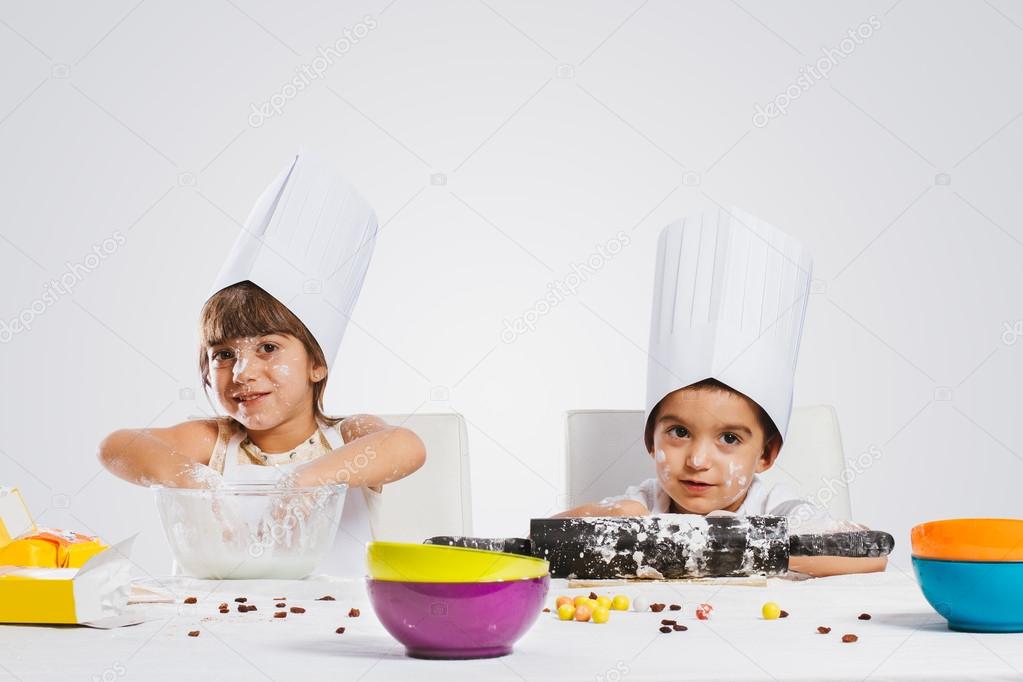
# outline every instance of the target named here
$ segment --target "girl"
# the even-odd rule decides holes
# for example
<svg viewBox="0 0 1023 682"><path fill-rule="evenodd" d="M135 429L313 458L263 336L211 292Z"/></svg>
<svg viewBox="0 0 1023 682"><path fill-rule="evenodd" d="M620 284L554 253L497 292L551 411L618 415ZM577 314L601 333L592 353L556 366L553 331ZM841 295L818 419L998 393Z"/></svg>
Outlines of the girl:
<svg viewBox="0 0 1023 682"><path fill-rule="evenodd" d="M274 482L282 486L306 487L340 483L348 485L338 538L325 564L334 572L362 569L361 544L370 538L382 486L414 473L425 461L424 443L412 432L365 414L344 418L325 416L321 403L328 376L367 271L378 225L373 211L352 186L318 158L305 154L297 157L263 192L245 223L203 307L199 325L199 365L204 391L212 390L226 416L195 420L167 428L118 430L100 443L99 459L113 474L138 485L161 484L170 487L213 487L225 483Z"/></svg>

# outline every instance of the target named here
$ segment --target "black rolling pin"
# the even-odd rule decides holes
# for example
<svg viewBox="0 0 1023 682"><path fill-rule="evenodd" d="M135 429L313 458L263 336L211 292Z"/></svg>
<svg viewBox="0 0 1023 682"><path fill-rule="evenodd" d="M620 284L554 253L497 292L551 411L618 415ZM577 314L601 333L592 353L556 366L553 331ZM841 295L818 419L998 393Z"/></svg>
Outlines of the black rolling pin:
<svg viewBox="0 0 1023 682"><path fill-rule="evenodd" d="M894 546L893 536L882 531L859 531L796 535L788 535L788 518L781 516L713 516L662 514L640 517L542 518L531 520L531 539L511 538L502 539L435 537L425 542L531 555L548 560L552 577L585 579L658 578L666 579L763 575L777 575L787 572L790 556L880 557L889 554Z"/></svg>

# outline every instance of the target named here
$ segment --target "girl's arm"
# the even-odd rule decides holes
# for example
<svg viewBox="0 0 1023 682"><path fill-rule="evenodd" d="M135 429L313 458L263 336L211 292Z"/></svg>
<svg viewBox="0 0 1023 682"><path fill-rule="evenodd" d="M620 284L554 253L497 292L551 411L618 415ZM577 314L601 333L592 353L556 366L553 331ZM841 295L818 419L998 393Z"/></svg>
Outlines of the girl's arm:
<svg viewBox="0 0 1023 682"><path fill-rule="evenodd" d="M99 445L98 457L105 468L120 478L138 485L160 484L165 486L190 488L209 487L209 478L202 475L208 464L217 438L217 423L212 420L192 420L168 428L126 429L116 431L107 436Z"/></svg>
<svg viewBox="0 0 1023 682"><path fill-rule="evenodd" d="M820 557L791 557L789 563L789 570L806 574L815 577L822 577L845 574L878 572L885 571L887 564L887 557L852 558L842 557L818 556Z"/></svg>
<svg viewBox="0 0 1023 682"><path fill-rule="evenodd" d="M301 487L343 483L353 487L360 486L374 488L402 479L419 469L425 461L426 454L424 445L418 436L407 428L385 426L354 439L342 446L312 461L297 467L292 478L294 485Z"/></svg>
<svg viewBox="0 0 1023 682"><path fill-rule="evenodd" d="M605 503L592 503L580 506L555 515L551 518L586 517L611 516L641 516L648 515L649 511L643 503L635 500L626 499Z"/></svg>
<svg viewBox="0 0 1023 682"><path fill-rule="evenodd" d="M341 422L340 431L344 442L348 443L364 436L389 428L389 426L385 421L378 417L366 414L358 414L346 418Z"/></svg>

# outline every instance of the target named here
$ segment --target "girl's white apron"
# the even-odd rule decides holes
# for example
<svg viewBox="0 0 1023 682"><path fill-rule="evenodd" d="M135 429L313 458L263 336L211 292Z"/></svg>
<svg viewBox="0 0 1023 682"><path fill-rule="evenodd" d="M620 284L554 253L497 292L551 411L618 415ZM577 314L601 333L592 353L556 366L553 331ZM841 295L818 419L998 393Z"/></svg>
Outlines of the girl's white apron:
<svg viewBox="0 0 1023 682"><path fill-rule="evenodd" d="M346 577L361 577L365 575L365 544L372 540L375 525L378 517L381 493L362 487L348 488L337 534L333 545L315 573ZM225 484L262 482L275 483L285 474L302 464L257 465L240 463L240 445L246 436L245 430L239 429L228 442L224 460L223 477ZM344 442L337 428L318 420L318 426L332 450L341 447Z"/></svg>

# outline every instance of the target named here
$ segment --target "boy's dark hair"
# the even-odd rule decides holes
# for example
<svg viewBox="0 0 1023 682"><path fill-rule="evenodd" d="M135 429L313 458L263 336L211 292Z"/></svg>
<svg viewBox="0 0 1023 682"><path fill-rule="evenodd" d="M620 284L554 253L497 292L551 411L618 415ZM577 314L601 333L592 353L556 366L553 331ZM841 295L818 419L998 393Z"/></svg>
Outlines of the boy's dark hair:
<svg viewBox="0 0 1023 682"><path fill-rule="evenodd" d="M764 441L765 447L776 438L780 438L779 430L771 418L760 405L744 394L713 378L708 378L677 390L692 389L706 389L723 391L739 396L748 400L756 407L759 425L764 433ZM653 452L653 427L657 420L663 399L652 410L646 424L644 436L647 452Z"/></svg>

